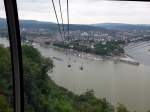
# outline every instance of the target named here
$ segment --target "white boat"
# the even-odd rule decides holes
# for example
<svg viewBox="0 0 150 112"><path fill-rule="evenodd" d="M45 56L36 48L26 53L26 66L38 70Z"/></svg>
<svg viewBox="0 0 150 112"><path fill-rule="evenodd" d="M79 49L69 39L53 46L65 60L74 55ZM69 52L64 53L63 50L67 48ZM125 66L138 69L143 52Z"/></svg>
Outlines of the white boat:
<svg viewBox="0 0 150 112"><path fill-rule="evenodd" d="M135 65L139 65L140 63L137 61L129 57L125 57L127 58L120 58L119 61L122 62Z"/></svg>

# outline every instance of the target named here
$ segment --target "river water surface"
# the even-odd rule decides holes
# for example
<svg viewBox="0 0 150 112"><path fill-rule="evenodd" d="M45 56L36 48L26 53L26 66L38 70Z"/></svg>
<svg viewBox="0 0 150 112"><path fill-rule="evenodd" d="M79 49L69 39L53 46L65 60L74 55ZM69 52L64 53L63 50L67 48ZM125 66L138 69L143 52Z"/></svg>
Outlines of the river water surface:
<svg viewBox="0 0 150 112"><path fill-rule="evenodd" d="M138 66L132 65L131 64L119 63L116 64L112 61L92 61L94 60L80 58L76 56L71 55L67 55L63 52L50 48L41 47L40 45L36 44L34 47L38 49L42 54L43 56L50 57L54 56L63 59L61 60L53 59L55 67L54 68L53 73L49 73L49 74L54 81L59 85L64 87L77 94L80 94L84 92L88 89L92 89L95 91L95 95L100 98L104 98L104 97L110 102L115 105L118 103L121 103L125 105L128 109L132 111L136 110L138 112L145 112L150 109L150 55L147 49L150 49L149 43L146 44L149 44L145 46L145 44L140 46L131 49L129 46L126 49L126 53L132 56L136 59L142 63ZM70 68L67 67L68 64L72 64ZM81 65L83 68L83 70L80 70ZM71 60L68 59L71 58ZM2 43L1 39L0 40Z"/></svg>

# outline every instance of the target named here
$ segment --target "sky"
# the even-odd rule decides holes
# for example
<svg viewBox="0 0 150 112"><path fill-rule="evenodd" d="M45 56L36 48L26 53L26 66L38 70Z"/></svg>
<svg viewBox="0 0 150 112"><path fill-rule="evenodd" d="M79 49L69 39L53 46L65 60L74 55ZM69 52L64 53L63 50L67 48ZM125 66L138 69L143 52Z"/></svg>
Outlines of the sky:
<svg viewBox="0 0 150 112"><path fill-rule="evenodd" d="M69 9L70 19L70 23L75 24L86 24L105 23L120 23L139 24L150 24L150 2L145 2L125 1L117 1L87 0L69 0ZM42 21L55 22L56 22L56 20L51 0L17 0L19 19L25 19ZM66 23L67 21L66 0L61 0L64 22ZM5 14L3 0L0 0L0 17L5 17ZM54 0L56 7L58 16L60 22L60 16L58 0Z"/></svg>

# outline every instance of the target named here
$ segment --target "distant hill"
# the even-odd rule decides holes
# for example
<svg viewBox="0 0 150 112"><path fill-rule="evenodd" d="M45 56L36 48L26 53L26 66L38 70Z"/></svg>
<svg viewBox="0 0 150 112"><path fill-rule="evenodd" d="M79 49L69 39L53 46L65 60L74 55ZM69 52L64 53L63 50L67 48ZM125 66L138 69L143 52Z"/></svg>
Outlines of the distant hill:
<svg viewBox="0 0 150 112"><path fill-rule="evenodd" d="M51 29L49 28L54 27L56 29L55 27L57 27L55 23L47 22L43 22L32 20L20 20L20 27L22 28L26 28L31 29L29 28L34 29L40 29L38 28ZM6 28L7 24L6 19L0 18L0 28Z"/></svg>
<svg viewBox="0 0 150 112"><path fill-rule="evenodd" d="M145 30L149 29L150 31L150 24L131 24L115 23L100 23L98 24L85 25L79 24L70 24L70 30L75 31L73 30L89 31L96 31L107 32L114 33L116 29L117 30L141 30L141 29ZM46 29L50 31L57 31L58 29L58 27L56 23L48 22L44 22L33 20L20 20L20 24L21 28L34 29ZM0 29L5 28L6 28L7 24L6 23L6 19L0 18ZM67 29L67 25L66 24L64 25L65 29Z"/></svg>
<svg viewBox="0 0 150 112"><path fill-rule="evenodd" d="M34 29L38 29L42 28L43 29L47 29L53 31L59 30L58 29L58 27L56 23L48 22L44 22L32 20L20 20L20 24L21 28ZM95 26L88 25L72 24L70 26L70 30L76 30L87 31L91 31L89 30L94 31L100 31L105 32L109 31L107 29ZM0 28L6 28L6 20L2 18L0 18ZM64 25L65 29L67 29L67 25Z"/></svg>
<svg viewBox="0 0 150 112"><path fill-rule="evenodd" d="M150 31L150 24L131 24L117 23L100 23L98 24L92 24L92 26L101 27L112 30L143 30L141 29L145 30L149 29Z"/></svg>

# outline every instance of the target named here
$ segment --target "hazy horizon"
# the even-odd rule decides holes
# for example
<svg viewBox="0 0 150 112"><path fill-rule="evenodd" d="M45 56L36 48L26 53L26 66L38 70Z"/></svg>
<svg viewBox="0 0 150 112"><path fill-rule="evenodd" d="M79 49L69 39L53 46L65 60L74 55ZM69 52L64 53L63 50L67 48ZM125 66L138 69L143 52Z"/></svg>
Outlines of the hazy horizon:
<svg viewBox="0 0 150 112"><path fill-rule="evenodd" d="M90 25L103 24L123 24L136 25L150 25L150 24L139 24L125 23L121 23L117 22L119 23L110 22L106 22L104 23L97 23L89 24L83 23L85 24L72 23L75 25ZM20 19L22 22L22 20L25 21L31 21L44 22L52 23L57 24L56 22L46 21L39 20L29 19ZM7 18L1 17L0 18L1 19L5 19Z"/></svg>
<svg viewBox="0 0 150 112"><path fill-rule="evenodd" d="M150 2L146 2L128 1L110 1L92 0L69 0L70 12L70 23L73 24L90 24L109 23L115 23L134 24L150 24L150 18L149 14L150 8ZM19 17L22 20L34 20L46 22L52 22L56 23L56 19L54 13L52 5L51 0L28 0L22 1L24 0L17 0L18 5ZM62 0L62 7L64 19L64 23L67 23L66 14L66 0ZM5 17L4 7L3 0L0 0L0 17ZM55 3L57 11L59 13L58 0L55 0Z"/></svg>

